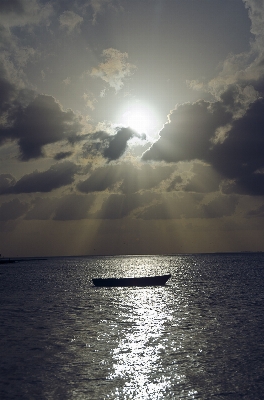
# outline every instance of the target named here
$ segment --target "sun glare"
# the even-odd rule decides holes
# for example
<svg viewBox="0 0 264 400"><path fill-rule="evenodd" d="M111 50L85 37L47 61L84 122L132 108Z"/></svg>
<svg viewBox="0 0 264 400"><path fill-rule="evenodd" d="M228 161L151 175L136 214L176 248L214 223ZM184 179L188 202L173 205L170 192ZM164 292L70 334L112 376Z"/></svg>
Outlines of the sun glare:
<svg viewBox="0 0 264 400"><path fill-rule="evenodd" d="M150 131L153 127L155 119L153 113L146 107L144 107L140 105L141 106L136 106L128 108L123 114L122 117L122 121L121 121L123 125L129 127L139 133L146 133Z"/></svg>

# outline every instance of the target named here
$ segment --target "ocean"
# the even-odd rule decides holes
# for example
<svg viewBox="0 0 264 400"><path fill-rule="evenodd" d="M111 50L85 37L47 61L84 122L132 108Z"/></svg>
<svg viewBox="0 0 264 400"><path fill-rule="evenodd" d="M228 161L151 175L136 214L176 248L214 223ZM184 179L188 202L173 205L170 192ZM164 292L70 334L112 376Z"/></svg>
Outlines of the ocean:
<svg viewBox="0 0 264 400"><path fill-rule="evenodd" d="M69 257L49 258L45 260L25 260L15 264L0 265L0 367L0 399L64 399L92 399L96 400L111 399L217 399L264 399L264 253L236 253L230 254L208 254L149 256ZM91 279L97 277L157 275L169 272L173 275L164 287L99 288L93 286Z"/></svg>

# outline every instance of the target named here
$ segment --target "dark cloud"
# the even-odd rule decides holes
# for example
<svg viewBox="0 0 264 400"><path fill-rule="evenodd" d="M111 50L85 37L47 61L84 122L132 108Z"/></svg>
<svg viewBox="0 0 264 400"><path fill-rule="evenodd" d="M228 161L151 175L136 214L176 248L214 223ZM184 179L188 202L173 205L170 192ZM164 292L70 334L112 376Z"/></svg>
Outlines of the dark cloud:
<svg viewBox="0 0 264 400"><path fill-rule="evenodd" d="M129 194L111 194L105 197L99 210L92 212L92 207L96 199L95 195L80 195L74 194L65 196L61 198L36 198L33 202L30 209L26 214L25 219L30 220L58 220L105 219L111 220L129 217L138 219L153 220L159 220L189 218L219 218L232 215L235 211L238 201L237 196L228 196L222 195L215 198L206 204L202 204L204 197L200 194L181 193L181 195L174 193L170 193L165 197L160 193L145 191L145 192Z"/></svg>
<svg viewBox="0 0 264 400"><path fill-rule="evenodd" d="M24 214L28 209L29 206L18 199L14 199L9 202L7 202L3 203L0 207L0 221L3 221L14 220L18 218Z"/></svg>
<svg viewBox="0 0 264 400"><path fill-rule="evenodd" d="M113 194L109 196L108 196L106 200L104 202L100 210L93 215L93 218L104 219L117 219L126 217L137 205L136 201L134 197L123 195Z"/></svg>
<svg viewBox="0 0 264 400"><path fill-rule="evenodd" d="M211 192L215 192L219 190L219 186L223 177L215 171L211 166L198 163L194 163L191 171L193 175L188 181L188 183L184 186L183 190L189 192L207 193Z"/></svg>
<svg viewBox="0 0 264 400"><path fill-rule="evenodd" d="M82 154L84 158L98 157L98 155L103 155L103 153L105 149L109 144L109 140L110 136L107 132L103 131L97 131L97 132L90 134L86 136L87 140L84 144L82 150L83 150L83 154Z"/></svg>
<svg viewBox="0 0 264 400"><path fill-rule="evenodd" d="M218 143L213 147L209 158L213 166L226 177L232 179L239 179L253 173L264 166L264 99L259 99L252 103L249 107L245 114L241 118L234 120L223 143Z"/></svg>
<svg viewBox="0 0 264 400"><path fill-rule="evenodd" d="M123 218L129 216L129 214L137 209L140 209L146 207L146 205L154 201L154 199L160 198L159 194L148 192L142 193L137 193L125 195L123 194L112 194L108 196L104 201L101 208L95 213L90 215L91 218L100 219L118 219Z"/></svg>
<svg viewBox="0 0 264 400"><path fill-rule="evenodd" d="M6 111L9 110L11 97L12 98L15 94L16 92L16 90L15 86L4 77L2 76L0 76L0 110L1 114ZM0 69L0 75L2 75L1 72L1 66Z"/></svg>
<svg viewBox="0 0 264 400"><path fill-rule="evenodd" d="M0 58L0 144L5 141L8 137L6 137L4 133L6 129L10 128L13 124L16 118L16 114L20 112L21 108L26 107L34 98L34 92L31 90L23 88L19 77L14 70L14 66L10 62L7 56L3 56L7 53L8 49L11 45L9 39L5 44L1 39L5 37L5 33L0 24L0 45L3 51L3 54Z"/></svg>
<svg viewBox="0 0 264 400"><path fill-rule="evenodd" d="M115 160L121 157L123 154L125 152L128 140L135 136L138 136L136 132L129 128L122 128L112 137L110 137L109 145L104 151L104 157L110 160Z"/></svg>
<svg viewBox="0 0 264 400"><path fill-rule="evenodd" d="M167 193L166 199L161 195L156 196L149 204L145 204L145 206L138 210L137 217L138 218L146 220L167 220L171 219L192 218L201 218L201 212L200 203L204 197L200 194L196 194L184 193L179 194L175 192Z"/></svg>
<svg viewBox="0 0 264 400"><path fill-rule="evenodd" d="M0 5L0 12L7 13L5 14L11 13L15 13L19 14L23 13L24 9L23 1L21 0L1 0Z"/></svg>
<svg viewBox="0 0 264 400"><path fill-rule="evenodd" d="M164 180L170 177L170 176L175 170L175 166L159 166L159 169L147 164L137 167L129 163L124 163L117 165L110 165L94 170L87 179L79 183L77 187L80 192L86 193L99 191L112 190L119 191L126 194L129 193L134 193L140 190L145 190L153 188L159 185Z"/></svg>
<svg viewBox="0 0 264 400"><path fill-rule="evenodd" d="M183 181L182 177L180 176L176 176L170 183L167 189L168 192L172 191L177 190L177 185L182 183Z"/></svg>
<svg viewBox="0 0 264 400"><path fill-rule="evenodd" d="M211 140L217 128L225 125L232 120L232 114L226 110L222 102L218 102L212 103L201 100L193 104L187 103L180 105L170 113L169 118L170 122L165 124L163 128L160 132L160 138L153 144L149 150L144 153L142 159L146 161L150 160L172 162L187 161L196 159L203 160L208 160L211 146Z"/></svg>
<svg viewBox="0 0 264 400"><path fill-rule="evenodd" d="M70 157L73 153L74 152L69 151L67 152L61 152L57 153L54 157L54 159L59 161L60 160Z"/></svg>
<svg viewBox="0 0 264 400"><path fill-rule="evenodd" d="M3 194L8 193L10 187L14 186L16 182L15 178L10 174L1 174L0 177L0 195Z"/></svg>
<svg viewBox="0 0 264 400"><path fill-rule="evenodd" d="M0 142L9 139L18 141L22 160L26 161L30 159L44 156L43 149L45 145L65 140L67 140L72 143L80 139L79 134L82 128L81 123L72 110L63 111L61 107L52 96L43 95L39 95L25 107L22 107L21 102L18 106L12 108L8 118L13 120L12 126L8 125L3 127L0 131ZM12 90L7 87L6 92Z"/></svg>
<svg viewBox="0 0 264 400"><path fill-rule="evenodd" d="M103 191L112 187L116 183L121 180L121 172L119 168L115 166L108 166L106 167L98 168L85 180L81 182L77 185L77 189L81 192L86 193L99 191Z"/></svg>
<svg viewBox="0 0 264 400"><path fill-rule="evenodd" d="M162 194L149 191L141 193L136 193L127 195L119 194L111 194L105 199L100 210L90 216L91 218L108 219L115 219L124 218L129 216L134 218L148 220L162 220L188 218L219 218L232 215L235 211L238 201L237 196L230 196L220 195L205 204L202 203L204 197L200 194L181 193L181 194L172 193L168 194L165 198Z"/></svg>
<svg viewBox="0 0 264 400"><path fill-rule="evenodd" d="M88 219L88 212L94 201L94 195L76 195L72 195L66 196L60 200L57 208L53 218L55 220L73 220Z"/></svg>
<svg viewBox="0 0 264 400"><path fill-rule="evenodd" d="M258 208L254 210L249 211L246 215L246 217L250 218L255 217L260 218L264 218L264 205L263 205Z"/></svg>
<svg viewBox="0 0 264 400"><path fill-rule="evenodd" d="M36 198L35 198L31 205L30 209L27 213L25 217L26 220L48 220L52 218L57 207L59 202L59 198L44 198L38 197Z"/></svg>
<svg viewBox="0 0 264 400"><path fill-rule="evenodd" d="M228 179L223 185L222 189L224 193L234 193L260 196L264 194L264 175L263 171L264 165L264 100L261 98L251 104L243 116L233 122L226 138L223 142L215 145L212 150L210 159L211 163L215 169Z"/></svg>
<svg viewBox="0 0 264 400"><path fill-rule="evenodd" d="M53 165L49 170L43 172L35 171L29 174L25 175L19 180L14 184L14 180L6 175L2 176L2 180L4 183L1 194L20 193L48 192L61 187L70 184L74 181L74 176L78 171L79 168L71 162L64 162L57 164Z"/></svg>
<svg viewBox="0 0 264 400"><path fill-rule="evenodd" d="M116 160L120 158L123 155L127 148L127 142L134 137L141 138L139 139L146 140L146 135L144 134L140 135L136 132L130 128L120 127L116 129L115 134L110 134L104 131L99 131L92 134L86 135L87 143L83 146L84 156L88 157L101 155L109 161Z"/></svg>
<svg viewBox="0 0 264 400"><path fill-rule="evenodd" d="M153 202L139 210L138 209L137 218L148 220L155 219L173 219L206 218L212 219L213 218L219 218L232 215L235 211L239 199L235 196L229 196L221 195L203 205L204 198L202 194L197 194L185 193L180 195L175 193L172 193L166 197L166 201L162 196L156 198Z"/></svg>
<svg viewBox="0 0 264 400"><path fill-rule="evenodd" d="M264 87L264 51L263 40L264 36L263 21L263 7L258 0L244 0L251 22L251 32L254 36L250 46L250 51L237 54L230 54L224 62L219 75L206 84L193 81L192 87L202 88L218 100L213 103L201 101L191 104L183 104L169 114L169 121L160 132L160 137L143 155L143 160L152 160L172 162L200 160L210 165L215 172L209 169L206 175L202 170L194 176L185 187L185 191L197 191L216 190L222 179L221 188L222 192L226 194L238 193L237 194L262 196L264 192Z"/></svg>
<svg viewBox="0 0 264 400"><path fill-rule="evenodd" d="M234 92L229 88L227 92L222 95L222 100L211 104L204 101L180 106L170 114L170 123L166 124L160 133L160 138L154 143L150 149L143 154L143 160L149 160L173 162L197 160L203 161L211 165L215 171L215 175L210 171L210 180L202 182L203 178L198 176L186 186L186 190L196 190L207 191L206 185L216 188L221 179L233 180L223 185L224 193L237 193L255 195L264 195L264 175L262 171L264 167L264 99L260 98L250 103L246 110L237 116L238 103L234 101ZM227 109L235 111L233 116ZM196 186L200 184L200 189Z"/></svg>
<svg viewBox="0 0 264 400"><path fill-rule="evenodd" d="M42 2L38 0L1 0L0 5L0 22L4 25L8 27L23 27L29 25L35 25L48 20L53 13L53 9L52 2Z"/></svg>
<svg viewBox="0 0 264 400"><path fill-rule="evenodd" d="M176 192L170 192L165 197L162 193L149 191L125 194L112 194L106 197L100 209L94 214L90 214L90 218L105 219L116 219L128 217L147 220L163 220L188 218L219 218L233 215L236 209L238 202L238 196L218 195L212 200L206 202L203 194Z"/></svg>
<svg viewBox="0 0 264 400"><path fill-rule="evenodd" d="M203 212L202 218L220 218L226 216L230 216L234 214L236 207L238 204L238 197L236 196L217 196L217 197L207 204L200 205Z"/></svg>
<svg viewBox="0 0 264 400"><path fill-rule="evenodd" d="M73 194L58 198L36 198L33 202L31 208L26 215L25 219L30 220L47 220L51 219L56 220L74 220L87 219L89 211L94 201L94 195L79 195Z"/></svg>
<svg viewBox="0 0 264 400"><path fill-rule="evenodd" d="M226 194L236 193L236 194L256 196L264 196L264 173L253 173L251 174L245 175L234 180L228 180L222 183L222 192Z"/></svg>

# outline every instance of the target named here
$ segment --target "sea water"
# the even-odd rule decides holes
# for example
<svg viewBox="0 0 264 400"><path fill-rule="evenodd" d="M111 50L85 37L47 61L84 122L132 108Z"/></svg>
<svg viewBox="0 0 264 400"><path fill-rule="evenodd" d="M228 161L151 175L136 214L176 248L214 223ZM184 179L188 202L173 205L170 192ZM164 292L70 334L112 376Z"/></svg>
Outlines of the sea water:
<svg viewBox="0 0 264 400"><path fill-rule="evenodd" d="M264 399L264 253L243 253L238 254L216 254L161 256L78 257L52 258L45 260L27 260L0 266L0 343L0 399L92 399L96 400L107 399ZM98 277L150 276L169 272L173 275L165 287L97 288L93 286L91 278Z"/></svg>

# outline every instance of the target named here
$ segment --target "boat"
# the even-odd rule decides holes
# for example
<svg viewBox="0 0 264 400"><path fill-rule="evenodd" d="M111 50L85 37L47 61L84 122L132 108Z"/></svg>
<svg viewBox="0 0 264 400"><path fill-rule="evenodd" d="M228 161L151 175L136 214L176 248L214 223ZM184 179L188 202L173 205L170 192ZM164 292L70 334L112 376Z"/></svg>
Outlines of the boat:
<svg viewBox="0 0 264 400"><path fill-rule="evenodd" d="M10 264L18 262L16 261L18 260L10 259L11 258L7 259L1 258L0 260L0 264Z"/></svg>
<svg viewBox="0 0 264 400"><path fill-rule="evenodd" d="M146 277L142 277L120 278L96 278L92 279L94 285L98 287L125 287L138 286L142 287L147 286L164 286L171 276L171 274L168 274L164 275Z"/></svg>

